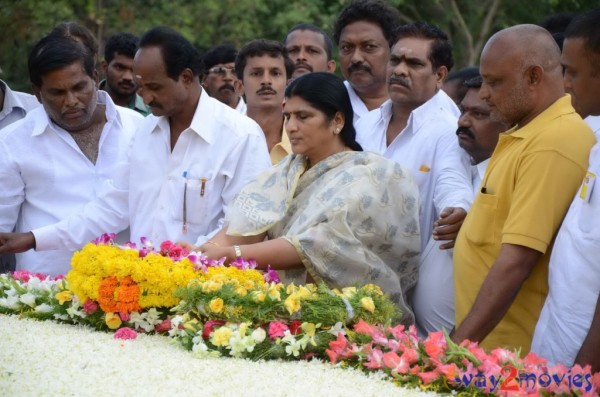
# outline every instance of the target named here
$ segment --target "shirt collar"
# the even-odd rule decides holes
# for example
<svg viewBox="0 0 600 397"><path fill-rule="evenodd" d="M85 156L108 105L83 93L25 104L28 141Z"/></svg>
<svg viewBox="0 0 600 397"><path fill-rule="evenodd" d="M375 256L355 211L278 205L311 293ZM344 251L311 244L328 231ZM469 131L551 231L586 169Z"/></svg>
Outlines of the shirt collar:
<svg viewBox="0 0 600 397"><path fill-rule="evenodd" d="M512 137L524 139L539 130L550 121L562 116L575 113L575 109L571 106L571 95L565 94L527 124L521 128L518 125L506 131L503 135L508 135Z"/></svg>
<svg viewBox="0 0 600 397"><path fill-rule="evenodd" d="M58 128L62 130L59 126L52 122L42 105L40 106L30 112L30 113L37 112L43 112L43 117L35 117L32 128L32 136L39 136L50 128ZM122 126L120 118L115 106L110 97L105 91L97 90L97 105L106 105L105 114L108 122L115 121L120 127Z"/></svg>
<svg viewBox="0 0 600 397"><path fill-rule="evenodd" d="M215 134L218 133L217 128L215 128L215 121L218 117L215 103L217 100L212 98L203 90L202 90L191 124L185 131L190 130L198 135L210 144L214 141ZM152 132L158 132L162 130L170 133L170 128L169 121L167 116L161 116L156 118L157 122Z"/></svg>
<svg viewBox="0 0 600 397"><path fill-rule="evenodd" d="M15 108L20 109L25 113L27 112L26 108L20 100L14 93L10 88L4 81L0 80L0 84L4 89L4 102L3 107L0 112L0 116L7 115L11 113Z"/></svg>

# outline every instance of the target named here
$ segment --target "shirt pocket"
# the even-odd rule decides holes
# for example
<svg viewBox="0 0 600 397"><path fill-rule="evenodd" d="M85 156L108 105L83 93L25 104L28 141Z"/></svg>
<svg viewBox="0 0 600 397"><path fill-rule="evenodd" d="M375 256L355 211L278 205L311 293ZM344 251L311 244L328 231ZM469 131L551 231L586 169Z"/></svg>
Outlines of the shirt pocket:
<svg viewBox="0 0 600 397"><path fill-rule="evenodd" d="M476 211L470 215L476 217L471 220L469 226L465 231L467 239L476 245L490 245L496 243L497 213L497 207L498 199L496 195L486 194L481 193L477 195L471 208Z"/></svg>
<svg viewBox="0 0 600 397"><path fill-rule="evenodd" d="M171 215L174 220L194 224L201 224L210 218L207 213L209 206L209 200L211 196L211 181L207 178L186 178L180 177L171 179L172 186L170 190L171 192L172 202L170 206L171 210Z"/></svg>

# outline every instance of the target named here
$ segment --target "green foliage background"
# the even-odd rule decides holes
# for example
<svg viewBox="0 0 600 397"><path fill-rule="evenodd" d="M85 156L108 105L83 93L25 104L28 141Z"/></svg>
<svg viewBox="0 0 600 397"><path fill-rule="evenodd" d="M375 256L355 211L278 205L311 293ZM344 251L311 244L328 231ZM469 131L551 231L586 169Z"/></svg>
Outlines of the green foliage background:
<svg viewBox="0 0 600 397"><path fill-rule="evenodd" d="M86 26L99 38L101 60L103 44L108 37L116 32L127 31L140 35L153 26L166 25L177 29L203 51L212 45L227 42L240 46L249 40L260 37L278 40L282 40L288 29L296 23L309 22L316 24L330 32L336 16L350 0L142 0L0 0L0 77L16 90L29 91L29 82L27 72L27 56L36 41L51 30L60 21L76 21ZM390 0L389 3L398 8L404 21L423 20L436 24L448 33L454 45L457 68L471 64L476 64L481 47L490 35L500 29L519 23L540 23L545 16L556 13L585 11L599 6L598 0Z"/></svg>

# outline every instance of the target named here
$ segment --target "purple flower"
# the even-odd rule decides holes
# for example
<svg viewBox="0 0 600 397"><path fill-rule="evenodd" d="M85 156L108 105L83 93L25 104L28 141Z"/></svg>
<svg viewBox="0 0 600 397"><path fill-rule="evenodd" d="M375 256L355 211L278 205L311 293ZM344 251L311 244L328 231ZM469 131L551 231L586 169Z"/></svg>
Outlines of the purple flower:
<svg viewBox="0 0 600 397"><path fill-rule="evenodd" d="M103 233L101 236L94 240L92 240L92 243L98 245L108 245L114 243L115 237L116 239L116 234L114 233Z"/></svg>
<svg viewBox="0 0 600 397"><path fill-rule="evenodd" d="M278 283L280 282L280 278L277 272L278 271L273 270L270 265L268 265L267 270L264 274L263 277L265 282L268 283Z"/></svg>

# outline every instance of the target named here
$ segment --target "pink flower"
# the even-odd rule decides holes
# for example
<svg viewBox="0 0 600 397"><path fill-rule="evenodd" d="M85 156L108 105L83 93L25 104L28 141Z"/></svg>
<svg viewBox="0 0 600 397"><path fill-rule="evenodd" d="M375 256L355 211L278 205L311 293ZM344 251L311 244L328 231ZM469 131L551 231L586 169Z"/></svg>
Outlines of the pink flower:
<svg viewBox="0 0 600 397"><path fill-rule="evenodd" d="M280 282L280 278L278 273L276 272L278 271L272 270L270 265L268 265L267 270L264 274L263 276L265 283L278 283Z"/></svg>
<svg viewBox="0 0 600 397"><path fill-rule="evenodd" d="M125 312L118 312L119 316L122 322L123 321L129 321L130 317L130 314Z"/></svg>
<svg viewBox="0 0 600 397"><path fill-rule="evenodd" d="M16 280L22 282L29 282L30 278L34 277L39 279L40 280L44 280L48 278L53 279L47 275L40 273L35 273L25 270L18 270L11 273L12 277ZM54 280L58 279L59 278L54 278Z"/></svg>
<svg viewBox="0 0 600 397"><path fill-rule="evenodd" d="M410 368L409 362L404 359L393 352L388 352L383 355L383 362L387 368L391 370L393 374L394 373L406 374Z"/></svg>
<svg viewBox="0 0 600 397"><path fill-rule="evenodd" d="M440 362L447 348L447 343L444 336L443 332L431 332L428 336L423 342L423 345L426 353L433 361Z"/></svg>
<svg viewBox="0 0 600 397"><path fill-rule="evenodd" d="M94 301L91 299L89 297L83 305L83 309L86 315L90 315L97 311L98 309L98 304Z"/></svg>
<svg viewBox="0 0 600 397"><path fill-rule="evenodd" d="M129 339L136 339L137 337L137 332L134 330L128 327L122 327L115 332L114 337L116 339L128 340Z"/></svg>
<svg viewBox="0 0 600 397"><path fill-rule="evenodd" d="M270 338L274 340L278 337L283 337L286 330L290 330L288 326L282 322L276 321L274 321L269 323L268 333Z"/></svg>
<svg viewBox="0 0 600 397"><path fill-rule="evenodd" d="M170 319L165 319L160 323L155 326L155 331L160 333L170 331L172 327L172 324Z"/></svg>
<svg viewBox="0 0 600 397"><path fill-rule="evenodd" d="M423 381L424 385L427 385L431 383L439 378L439 374L435 371L430 371L428 372L420 372L417 374L421 379Z"/></svg>
<svg viewBox="0 0 600 397"><path fill-rule="evenodd" d="M383 353L380 349L376 348L377 349L374 349L368 354L366 358L367 362L363 365L371 369L378 369L382 368L383 364L383 358L384 354Z"/></svg>
<svg viewBox="0 0 600 397"><path fill-rule="evenodd" d="M529 352L526 357L522 360L524 365L527 366L537 366L546 367L548 363L548 361L544 358L538 356L534 353L533 352Z"/></svg>
<svg viewBox="0 0 600 397"><path fill-rule="evenodd" d="M116 239L116 234L114 233L103 233L101 236L93 240L92 241L93 244L100 245L108 245L114 243L115 237Z"/></svg>
<svg viewBox="0 0 600 397"><path fill-rule="evenodd" d="M378 332L377 327L366 322L361 319L358 323L354 325L354 331L355 331L359 334L361 334L368 335L372 337Z"/></svg>
<svg viewBox="0 0 600 397"><path fill-rule="evenodd" d="M335 364L340 357L350 357L353 351L347 352L344 351L347 349L348 341L342 333L338 333L337 340L329 342L330 349L326 349L326 352L331 362L331 363Z"/></svg>
<svg viewBox="0 0 600 397"><path fill-rule="evenodd" d="M411 365L417 362L420 357L418 352L414 349L406 349L402 355L401 356L402 359L406 361L409 365Z"/></svg>

